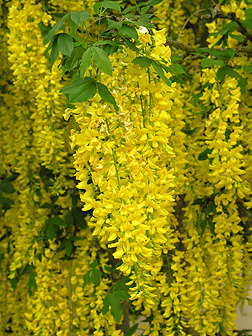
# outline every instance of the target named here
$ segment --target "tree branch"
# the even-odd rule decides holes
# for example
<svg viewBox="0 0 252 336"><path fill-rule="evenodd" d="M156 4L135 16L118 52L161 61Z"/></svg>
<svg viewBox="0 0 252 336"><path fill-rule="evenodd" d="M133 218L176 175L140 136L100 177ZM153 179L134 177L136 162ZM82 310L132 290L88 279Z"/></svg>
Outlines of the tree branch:
<svg viewBox="0 0 252 336"><path fill-rule="evenodd" d="M181 42L176 41L172 40L167 40L167 43L169 46L179 50L184 50L188 53L195 53L197 52L196 48L193 47L188 45ZM231 48L227 48L233 50L236 52L252 53L252 46L239 46L237 47ZM201 51L205 53L209 53L209 48L201 48ZM210 50L226 51L226 48L214 48Z"/></svg>
<svg viewBox="0 0 252 336"><path fill-rule="evenodd" d="M167 44L171 47L174 47L175 49L184 50L188 52L189 53L196 52L196 49L195 48L181 42L176 41L172 40L167 40Z"/></svg>

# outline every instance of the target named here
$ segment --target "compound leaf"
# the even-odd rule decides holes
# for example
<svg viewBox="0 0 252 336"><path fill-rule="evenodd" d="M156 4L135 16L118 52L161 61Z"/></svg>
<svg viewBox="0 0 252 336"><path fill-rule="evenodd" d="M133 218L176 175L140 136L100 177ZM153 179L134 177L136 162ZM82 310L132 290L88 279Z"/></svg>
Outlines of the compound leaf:
<svg viewBox="0 0 252 336"><path fill-rule="evenodd" d="M61 33L63 34L59 34L58 41L58 49L61 53L70 57L74 48L74 45L73 38L69 35L65 33Z"/></svg>
<svg viewBox="0 0 252 336"><path fill-rule="evenodd" d="M110 60L107 54L103 49L96 47L92 47L92 53L95 64L99 67L98 68L102 70L102 71L110 76L112 76L112 65Z"/></svg>

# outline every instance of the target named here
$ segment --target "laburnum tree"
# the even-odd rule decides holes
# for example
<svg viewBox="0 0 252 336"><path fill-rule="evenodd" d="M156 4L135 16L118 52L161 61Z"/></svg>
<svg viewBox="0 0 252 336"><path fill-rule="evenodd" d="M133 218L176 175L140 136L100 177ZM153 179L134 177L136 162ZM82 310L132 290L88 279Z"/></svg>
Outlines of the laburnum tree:
<svg viewBox="0 0 252 336"><path fill-rule="evenodd" d="M247 0L191 0L103 1L85 0L1 0L0 32L1 48L0 80L1 86L0 107L1 129L0 165L0 335L71 336L126 336L245 335L236 329L235 321L237 304L251 303L248 294L252 276L251 269L252 237L251 233L252 197L252 2Z"/></svg>

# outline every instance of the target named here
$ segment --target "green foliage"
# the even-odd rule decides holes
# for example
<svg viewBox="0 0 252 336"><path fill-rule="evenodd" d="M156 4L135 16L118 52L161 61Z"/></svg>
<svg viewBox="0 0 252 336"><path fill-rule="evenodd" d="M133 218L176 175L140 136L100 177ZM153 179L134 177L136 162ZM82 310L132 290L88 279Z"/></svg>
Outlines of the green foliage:
<svg viewBox="0 0 252 336"><path fill-rule="evenodd" d="M192 56L199 59L198 70L209 68L215 71L218 86L228 77L237 79L242 94L246 92L247 82L245 76L252 73L251 61L248 65L240 65L233 60L238 54L237 49L227 47L228 38L232 38L238 42L241 47L245 46L247 35L242 31L241 26L251 32L252 26L252 9L245 10L246 19L242 21L223 18L221 28L211 35L219 39L212 48L197 48L192 53L185 48L186 54L179 54L172 58L172 64L168 65L165 61L157 61L148 56L142 56L137 30L141 26L148 28L154 28L152 9L153 5L158 4L161 0L151 0L141 3L134 2L134 6L124 7L122 2L112 1L96 2L93 7L92 23L87 26L86 22L90 17L90 13L86 11L74 11L63 16L51 29L40 23L39 25L44 38L44 45L48 44L45 55L49 52L50 69L61 55L60 69L70 77L70 82L59 91L66 95L68 105L86 102L98 93L102 100L112 105L115 111L119 111L116 101L109 89L102 81L103 75L113 76L113 68L109 56L127 47L137 53L133 63L147 69L152 67L160 78L170 87L174 81L183 84L189 73L185 59ZM82 238L78 236L79 231L88 228L84 217L92 212L83 212L78 204L79 194L72 194L72 205L66 210L56 205L59 196L51 195L51 202L40 204L36 201L39 208L43 210L47 217L42 226L41 233L32 240L31 245L37 240L41 240L44 247L48 247L51 241L55 241L59 246L56 252L62 252L64 260L70 260L75 258L76 242ZM110 267L102 265L98 252L96 259L89 265L89 269L83 276L83 288L89 284L94 287L99 285L102 279L109 279L112 284L103 302L102 313L105 314L110 311L116 323L120 323L123 314L122 303L130 306L127 282L131 279L116 271L118 266ZM215 231L214 216L218 214L214 200L214 194L208 197L197 198L190 201L190 205L198 214L197 228L201 239L208 228L212 234L216 235ZM0 204L2 212L11 208L16 191L12 182L19 176L14 173L12 177L1 179L0 186ZM16 276L9 280L14 292L17 288L21 275L28 273L28 292L30 297L37 288L36 279L37 273L33 266L26 265L16 270ZM200 103L204 88L210 88L212 84L208 82L198 90L192 100L192 105L200 108L195 112L203 120L212 112L211 107ZM48 168L42 167L39 174L45 189L49 194L56 178ZM188 109L188 114L183 122L185 126L181 131L188 137L193 138L200 129L186 119L190 119L190 112L197 110ZM203 147L203 151L195 156L202 165L212 163L211 153L212 149ZM131 336L138 329L138 323L124 332L125 336ZM94 38L89 27L94 24L98 31L97 39ZM5 253L0 253L0 261L5 261ZM163 143L162 147L167 154L171 153ZM205 141L203 138L196 141ZM150 316L148 322L154 317Z"/></svg>
<svg viewBox="0 0 252 336"><path fill-rule="evenodd" d="M32 271L29 276L28 286L28 290L29 296L32 296L33 292L33 291L37 289L36 279L36 275L37 275L35 271Z"/></svg>
<svg viewBox="0 0 252 336"><path fill-rule="evenodd" d="M127 290L128 288L126 284L129 280L129 277L124 276L119 280L118 280L115 286L109 291L108 292L105 298L104 303L102 309L102 313L105 314L110 310L116 322L119 323L122 317L123 312L122 308L121 301L129 301L129 295Z"/></svg>
<svg viewBox="0 0 252 336"><path fill-rule="evenodd" d="M98 285L102 276L102 273L98 267L97 269L98 264L98 260L95 260L90 266L91 268L83 277L84 282L83 287L84 288L90 281L96 285Z"/></svg>
<svg viewBox="0 0 252 336"><path fill-rule="evenodd" d="M101 98L105 101L113 105L116 111L117 109L118 111L118 105L117 107L116 102L114 98L108 89L105 85L101 83L97 83L98 92Z"/></svg>
<svg viewBox="0 0 252 336"><path fill-rule="evenodd" d="M112 65L110 60L108 57L107 53L100 48L96 47L92 47L91 50L94 62L100 70L108 74L108 75L112 76Z"/></svg>
<svg viewBox="0 0 252 336"><path fill-rule="evenodd" d="M6 194L13 194L15 191L15 189L12 183L10 183L16 179L18 175L12 175L11 177L3 179L0 182L0 209L6 210L10 208L14 203L12 199L8 197L6 197Z"/></svg>
<svg viewBox="0 0 252 336"><path fill-rule="evenodd" d="M138 323L136 324L135 324L124 333L124 336L129 336L133 335L136 331L138 327Z"/></svg>
<svg viewBox="0 0 252 336"><path fill-rule="evenodd" d="M44 44L49 43L45 53L51 50L49 59L52 68L60 52L64 55L60 66L63 72L70 72L74 78L73 73L78 74L71 82L59 91L67 96L68 106L72 104L85 102L94 97L98 88L98 93L103 100L113 105L118 112L118 109L115 100L108 88L105 84L98 81L100 71L112 77L113 71L112 66L109 56L115 52L119 48L126 46L138 53L139 49L136 46L139 42L136 28L142 25L149 27L154 27L150 22L153 14L146 14L151 6L152 6L160 1L148 1L144 4L140 4L136 5L135 10L142 14L139 18L129 15L126 8L122 13L120 3L113 1L96 2L93 7L94 12L98 17L98 27L100 27L101 20L107 27L102 33L99 30L98 41L82 39L83 27L89 17L89 13L85 11L81 12L74 11L63 16L51 29L44 38ZM184 74L185 72L181 65L177 64L173 64L168 69L165 65L145 57L135 57L134 63L146 67L152 66L160 77L167 85L171 86L171 81L166 76L164 71L168 71L174 74ZM121 17L119 22L117 16L115 19L105 14L105 11L116 11ZM66 33L55 34L62 29L66 21L70 29L70 36ZM96 71L96 75L85 76L87 71L90 67ZM77 33L80 26L82 34ZM85 32L89 32L86 27Z"/></svg>
<svg viewBox="0 0 252 336"><path fill-rule="evenodd" d="M215 235L213 217L213 215L217 215L217 213L216 206L212 198L206 197L202 199L195 199L192 205L198 205L200 206L200 210L198 218L198 228L200 232L200 237L202 237L205 231L207 226L208 226L212 234Z"/></svg>

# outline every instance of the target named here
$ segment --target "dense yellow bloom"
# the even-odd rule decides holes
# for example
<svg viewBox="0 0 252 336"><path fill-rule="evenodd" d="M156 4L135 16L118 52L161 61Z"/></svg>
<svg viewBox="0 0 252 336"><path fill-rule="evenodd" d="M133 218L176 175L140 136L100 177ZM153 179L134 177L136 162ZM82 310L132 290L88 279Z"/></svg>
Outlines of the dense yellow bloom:
<svg viewBox="0 0 252 336"><path fill-rule="evenodd" d="M120 46L116 52L109 56L113 66L113 77L99 71L99 81L107 86L115 98L119 110L103 100L97 93L91 100L66 107L66 99L58 92L68 79L68 75L61 76L60 56L50 71L41 29L49 29L65 12L91 10L94 1L70 1L0 0L0 47L3 60L0 66L0 130L1 134L0 159L0 298L0 336L10 332L16 335L65 336L123 336L128 317L143 316L149 318L142 335L186 335L190 329L202 336L233 334L236 306L246 300L251 279L252 236L249 230L251 224L252 168L252 101L251 97L252 79L246 54L242 53L224 61L247 81L246 91L240 90L240 79L226 76L220 83L216 76L219 66L215 65L202 70L200 59L181 54L181 62L189 69L182 82L164 69L164 75L173 81L170 87L162 81L152 64L149 68L134 64L135 57L147 57L166 67L173 63L171 56L175 48L168 47L167 38L201 46L200 31L196 34L191 27L196 27L201 15L201 1L195 0L189 2L164 0L155 6L155 14L162 20L156 23L160 30L138 25L138 52ZM232 1L221 4L221 10L228 14L234 12L239 20L245 20L246 1ZM105 300L111 293L116 297L117 312L123 310L121 321L117 323L114 318L115 313L110 302L107 312L103 314ZM220 30L223 24L231 20L217 18L204 26L210 34ZM226 43L229 48L240 47L239 41L229 36ZM220 36L209 35L206 43L210 47L216 43ZM97 76L95 68L89 67L84 76ZM97 24L90 26L90 37L96 36ZM86 26L93 22L92 14Z"/></svg>

